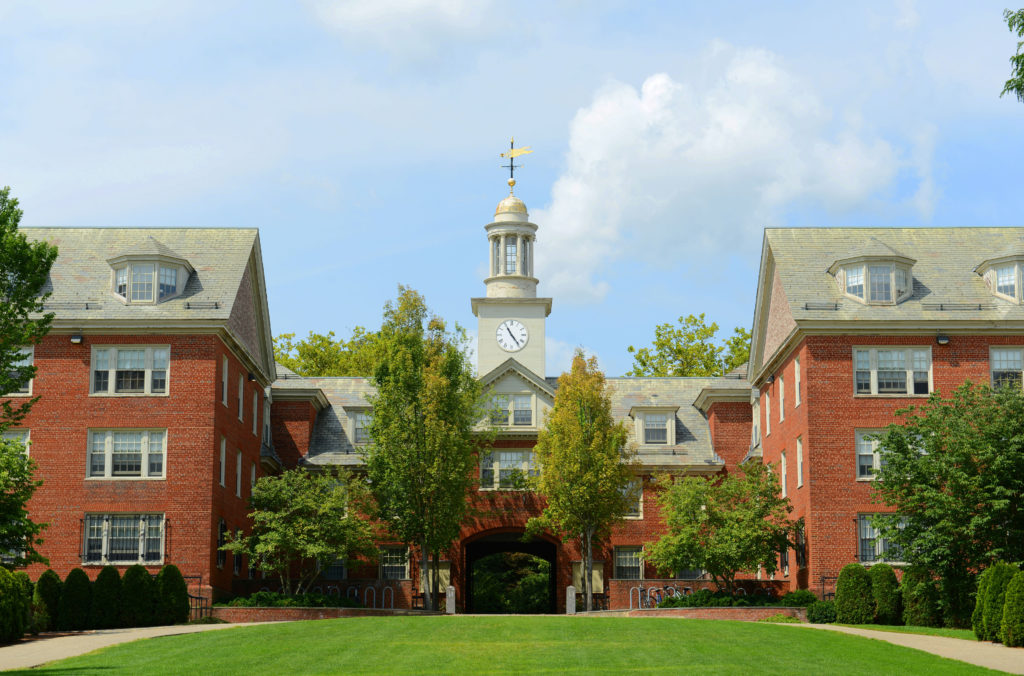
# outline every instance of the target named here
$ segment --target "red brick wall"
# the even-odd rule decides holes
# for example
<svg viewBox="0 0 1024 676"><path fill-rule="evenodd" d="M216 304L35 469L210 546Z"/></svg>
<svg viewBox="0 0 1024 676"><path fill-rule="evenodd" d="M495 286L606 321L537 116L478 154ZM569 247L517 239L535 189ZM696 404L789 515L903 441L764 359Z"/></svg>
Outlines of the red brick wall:
<svg viewBox="0 0 1024 676"><path fill-rule="evenodd" d="M746 455L750 448L752 417L750 404L745 402L715 402L709 407L708 418L713 448L725 462L727 472L733 471Z"/></svg>
<svg viewBox="0 0 1024 676"><path fill-rule="evenodd" d="M310 441L316 416L316 410L312 403L299 401L276 401L272 407L272 435L275 450L285 467L295 467L301 458L308 453Z"/></svg>
<svg viewBox="0 0 1024 676"><path fill-rule="evenodd" d="M71 344L68 335L51 334L35 347L36 376L32 393L41 397L20 427L31 430L31 453L44 483L29 504L32 519L51 524L43 533L42 553L50 559L50 566L63 578L72 567L82 566L83 518L86 513L149 512L166 514L165 561L179 566L185 575L202 575L204 585L230 585L230 556L226 574L213 568L216 521L225 513L233 525L244 526L244 500L248 495L248 461L259 459L259 438L251 433L251 393L259 384L246 382L246 395L250 398L245 423L239 423L233 410L233 421L219 401L218 387L221 356L227 349L217 336L87 335L81 344ZM167 428L165 480L99 480L86 478L88 430L106 428ZM133 397L89 395L92 345L170 345L170 361L167 396ZM220 434L229 438L229 489L214 489ZM234 497L234 448L242 449L246 465L242 499ZM34 564L28 571L35 578L46 567ZM231 367L236 378L241 367L232 354ZM98 573L99 566L85 566L91 577Z"/></svg>

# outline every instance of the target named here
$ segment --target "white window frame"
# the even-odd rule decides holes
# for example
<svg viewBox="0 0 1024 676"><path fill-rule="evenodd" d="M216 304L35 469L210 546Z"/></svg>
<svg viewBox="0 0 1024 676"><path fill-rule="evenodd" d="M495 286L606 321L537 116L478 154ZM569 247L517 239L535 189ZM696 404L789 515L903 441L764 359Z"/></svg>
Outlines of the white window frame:
<svg viewBox="0 0 1024 676"><path fill-rule="evenodd" d="M166 397L170 395L171 379L171 346L164 344L146 344L144 345L96 345L91 347L89 380L90 396L107 397ZM123 351L140 351L144 351L143 364L143 392L117 392L118 352ZM165 369L154 369L155 354L159 349L167 352L167 364ZM164 386L162 392L153 392L154 371L164 371ZM96 373L105 371L107 389L103 391L96 388ZM107 369L97 369L97 356L98 352L106 352Z"/></svg>
<svg viewBox="0 0 1024 676"><path fill-rule="evenodd" d="M781 374L778 378L779 409L779 423L783 422L785 419L785 411L784 388L784 378Z"/></svg>
<svg viewBox="0 0 1024 676"><path fill-rule="evenodd" d="M31 435L29 428L9 428L0 433L0 438L10 440L21 442L25 449L25 454L26 456L30 455Z"/></svg>
<svg viewBox="0 0 1024 676"><path fill-rule="evenodd" d="M164 428L99 428L88 430L85 475L88 481L111 481L166 480L168 468L168 430ZM136 475L113 475L114 437L119 433L138 433L142 435L140 447L140 473ZM151 438L153 434L160 434L162 447L153 454L161 457L162 472L158 474L150 474L150 458L152 446ZM99 439L103 444L104 473L96 476L92 472L94 442Z"/></svg>
<svg viewBox="0 0 1024 676"><path fill-rule="evenodd" d="M803 477L804 469L803 446L802 437L797 437L796 441L797 459L797 487L798 489L802 487L804 483Z"/></svg>
<svg viewBox="0 0 1024 676"><path fill-rule="evenodd" d="M644 554L642 545L634 546L616 546L613 550L613 579L618 580L644 580ZM624 577L620 574L626 570L635 568L639 571L636 577ZM626 557L621 555L628 555L630 559L630 563L628 566L623 562ZM635 556L636 561L635 565L632 560Z"/></svg>
<svg viewBox="0 0 1024 676"><path fill-rule="evenodd" d="M764 397L765 401L765 436L771 436L771 387L769 386L765 391Z"/></svg>
<svg viewBox="0 0 1024 676"><path fill-rule="evenodd" d="M787 469L787 464L786 451L782 449L780 456L780 473L781 493L781 497L784 498L788 497L788 493L787 486L788 482Z"/></svg>
<svg viewBox="0 0 1024 676"><path fill-rule="evenodd" d="M404 546L384 546L380 548L380 554L378 578L382 580L410 580L409 562L409 558L408 548ZM385 570L388 569L397 569L399 565L403 567L401 577L395 577L395 570ZM395 559L400 556L404 561L400 564Z"/></svg>
<svg viewBox="0 0 1024 676"><path fill-rule="evenodd" d="M255 437L259 435L258 416L258 392L254 390L252 398L252 433Z"/></svg>
<svg viewBox="0 0 1024 676"><path fill-rule="evenodd" d="M853 346L852 354L853 393L855 397L891 397L901 398L926 397L934 391L932 354L930 345L909 345L901 346L879 345L877 346ZM899 351L904 353L904 360L905 382L908 392L889 392L879 393L878 378L879 366L879 352ZM915 394L913 390L914 386L914 373L919 372L915 367L915 353L926 352L928 363L927 375L928 392ZM858 375L862 372L870 372L870 392L858 392ZM868 356L869 369L858 369L858 360L860 352L867 352Z"/></svg>
<svg viewBox="0 0 1024 676"><path fill-rule="evenodd" d="M373 442L368 430L368 426L371 421L372 409L353 409L349 412L350 430L350 438L354 446L363 446Z"/></svg>
<svg viewBox="0 0 1024 676"><path fill-rule="evenodd" d="M228 395L229 373L229 360L226 355L222 357L222 372L221 376L222 396L221 398L223 406L228 407Z"/></svg>
<svg viewBox="0 0 1024 676"><path fill-rule="evenodd" d="M751 447L755 448L761 445L761 437L760 435L761 427L760 397L756 397L752 403L752 419L751 442Z"/></svg>
<svg viewBox="0 0 1024 676"><path fill-rule="evenodd" d="M18 348L18 352L23 356L11 365L15 367L34 366L34 346ZM20 389L4 395L6 397L32 397L34 378L30 378L24 388L24 390Z"/></svg>
<svg viewBox="0 0 1024 676"><path fill-rule="evenodd" d="M878 439L867 439L867 437L886 433L884 429L868 428L854 430L855 444L855 475L857 481L874 481L877 477L877 473L881 468L881 456L878 448L880 443ZM867 458L869 454L872 458L871 467L871 475L861 474L861 468L866 466L861 463L861 457ZM864 451L866 446L870 448L870 454Z"/></svg>
<svg viewBox="0 0 1024 676"><path fill-rule="evenodd" d="M875 305L894 305L911 296L913 292L913 280L912 269L905 264L886 260L866 260L843 266L842 285L842 291L848 297L853 298L864 304ZM872 281L881 275L887 278L890 299L874 299L872 293ZM848 282L852 271L856 271L861 275L862 281L861 286L863 290L862 296L851 292ZM904 274L904 286L897 286L897 269ZM883 268L887 270L883 273L878 273Z"/></svg>
<svg viewBox="0 0 1024 676"><path fill-rule="evenodd" d="M163 301L169 300L181 295L188 278L187 272L183 266L165 263L159 260L136 260L119 263L112 268L111 283L111 291L116 298L126 305L153 305ZM150 283L150 294L148 298L133 299L133 289L135 278L134 265L145 266L151 266L153 271ZM175 292L164 295L160 294L162 270L173 270L175 275ZM118 290L118 274L123 271L125 275L125 293L121 294Z"/></svg>
<svg viewBox="0 0 1024 676"><path fill-rule="evenodd" d="M479 462L479 491L524 491L529 489L524 486L509 485L515 478L514 472L518 472L523 479L540 474L535 454L531 448L496 448L481 455ZM508 483L503 483L502 475L503 470L510 479ZM490 482L486 482L485 475L490 471Z"/></svg>
<svg viewBox="0 0 1024 676"><path fill-rule="evenodd" d="M636 504L636 508L622 516L626 520L643 520L644 516L643 502L644 490L644 485L643 478L639 476L630 481L628 486L624 489L624 493L634 489L637 491Z"/></svg>
<svg viewBox="0 0 1024 676"><path fill-rule="evenodd" d="M903 561L901 557L894 559L889 559L886 555L890 549L889 540L878 535L878 530L870 522L875 513L859 513L856 520L857 526L857 559L862 565L869 566L883 562L892 565L904 565L908 562ZM873 553L870 561L864 555L865 547L864 540L873 540Z"/></svg>
<svg viewBox="0 0 1024 676"><path fill-rule="evenodd" d="M244 398L245 374L240 373L238 379L238 395L237 408L238 420L244 422Z"/></svg>
<svg viewBox="0 0 1024 676"><path fill-rule="evenodd" d="M86 513L83 519L83 547L82 566L91 566L139 564L149 566L162 565L166 555L166 516L162 513ZM138 518L137 558L111 559L112 520ZM150 519L158 519L159 529L159 558L146 560L148 540L152 539L148 530ZM96 534L100 540L98 558L89 557L90 544L97 539ZM90 530L99 527L98 535Z"/></svg>
<svg viewBox="0 0 1024 676"><path fill-rule="evenodd" d="M219 482L220 486L225 487L226 485L226 438L222 436L220 445Z"/></svg>
<svg viewBox="0 0 1024 676"><path fill-rule="evenodd" d="M992 277L991 288L994 295L1016 302L1020 303L1021 287L1021 266L1019 262L1012 261L991 267L992 273ZM1012 295L1004 293L999 290L999 272L1008 268L1013 271L1013 280L1014 292Z"/></svg>
<svg viewBox="0 0 1024 676"><path fill-rule="evenodd" d="M242 451L236 449L236 485L235 487L236 497L241 498L242 496L242 460L243 458Z"/></svg>
<svg viewBox="0 0 1024 676"><path fill-rule="evenodd" d="M800 406L802 401L801 390L801 367L800 356L796 355L794 359L794 376L795 386L794 409Z"/></svg>
<svg viewBox="0 0 1024 676"><path fill-rule="evenodd" d="M664 448L674 446L676 442L675 434L676 430L676 419L678 407L674 406L664 406L660 407L634 407L629 414L634 417L634 434L639 446L652 449ZM664 416L666 437L665 442L648 442L646 433L648 421L653 416Z"/></svg>
<svg viewBox="0 0 1024 676"><path fill-rule="evenodd" d="M1017 376L1015 379L1017 387L1024 385L1024 347L1013 346L1009 345L994 345L989 347L989 361L990 383L993 388L999 387L1001 383L997 383L995 375L996 369L996 353L1001 352L1016 352L1017 361L1021 364L1021 369L1015 369ZM1009 373L1011 369L1005 368L998 370Z"/></svg>

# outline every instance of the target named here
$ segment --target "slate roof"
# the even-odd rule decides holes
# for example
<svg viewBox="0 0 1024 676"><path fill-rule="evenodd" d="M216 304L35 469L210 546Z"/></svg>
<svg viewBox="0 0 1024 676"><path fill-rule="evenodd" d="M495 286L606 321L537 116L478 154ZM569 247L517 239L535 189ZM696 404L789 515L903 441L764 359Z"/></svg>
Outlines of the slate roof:
<svg viewBox="0 0 1024 676"><path fill-rule="evenodd" d="M693 403L703 388L725 380L731 387L748 386L745 380L734 378L608 378L612 393L613 416L630 424L629 412L633 407L654 406L679 406L676 421L676 445L639 448L642 463L647 466L688 468L715 470L725 465L712 448L708 422ZM363 461L347 432L349 415L355 410L368 407L367 397L375 390L368 379L351 377L305 378L282 372L279 364L279 379L273 385L274 390L319 388L331 404L318 413L304 464L315 466L337 465L354 466L362 465Z"/></svg>
<svg viewBox="0 0 1024 676"><path fill-rule="evenodd" d="M931 322L942 325L954 321L981 321L1024 320L1024 307L993 295L974 269L982 262L1014 250L1024 235L1024 228L792 228L765 230L765 243L770 249L795 322L875 321L882 322L904 321ZM846 297L827 270L837 260L849 257L850 253L859 250L889 250L917 260L912 268L913 290L910 298L896 305L866 305Z"/></svg>
<svg viewBox="0 0 1024 676"><path fill-rule="evenodd" d="M258 235L257 229L135 228L20 228L30 240L45 240L57 246L59 254L54 264L45 290L53 292L46 304L48 310L56 312L59 320L150 320L154 321L195 320L228 320ZM152 305L125 306L112 292L110 259L125 254L136 255L140 253L157 253L187 260L194 270L180 296Z"/></svg>

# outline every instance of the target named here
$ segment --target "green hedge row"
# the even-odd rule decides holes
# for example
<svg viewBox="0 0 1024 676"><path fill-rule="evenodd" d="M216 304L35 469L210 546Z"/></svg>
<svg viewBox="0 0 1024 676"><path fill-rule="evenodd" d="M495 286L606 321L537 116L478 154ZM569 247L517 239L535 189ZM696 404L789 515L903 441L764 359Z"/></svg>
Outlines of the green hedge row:
<svg viewBox="0 0 1024 676"><path fill-rule="evenodd" d="M900 585L892 567L885 563L877 563L868 568L853 562L842 569L837 581L835 597L835 621L844 624L866 624L899 625L907 621L907 608L917 611L919 604L914 592L910 591L906 583L917 584L912 577L904 576L905 585Z"/></svg>
<svg viewBox="0 0 1024 676"><path fill-rule="evenodd" d="M247 597L237 597L228 602L215 604L219 606L240 607L340 607L353 608L364 607L355 599L340 596L311 593L290 596L271 591L261 591L254 593Z"/></svg>
<svg viewBox="0 0 1024 676"><path fill-rule="evenodd" d="M182 623L188 620L190 609L186 582L175 565L165 565L154 579L142 565L127 568L123 579L114 566L103 567L94 583L81 568L71 569L63 583L54 571L46 570L33 586L25 572L11 573L0 567L0 643L19 639L27 631L96 629Z"/></svg>
<svg viewBox="0 0 1024 676"><path fill-rule="evenodd" d="M998 562L978 574L975 607L972 616L972 629L979 640L999 641L1008 646L1020 647L1024 645L1024 572L1019 566Z"/></svg>
<svg viewBox="0 0 1024 676"><path fill-rule="evenodd" d="M759 607L768 606L791 607L806 607L818 600L816 595L808 590L799 590L790 592L779 598L774 598L762 592L741 596L733 596L721 591L712 592L706 589L702 589L685 596L680 595L664 598L658 606L662 608L681 607Z"/></svg>

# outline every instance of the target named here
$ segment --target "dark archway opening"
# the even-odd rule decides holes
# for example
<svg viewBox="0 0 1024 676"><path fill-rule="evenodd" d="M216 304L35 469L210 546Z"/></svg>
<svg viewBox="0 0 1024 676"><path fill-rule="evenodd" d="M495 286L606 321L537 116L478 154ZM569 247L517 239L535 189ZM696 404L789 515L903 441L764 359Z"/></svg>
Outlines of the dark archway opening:
<svg viewBox="0 0 1024 676"><path fill-rule="evenodd" d="M534 539L524 542L520 533L503 533L481 538L466 545L466 611L476 613L556 613L556 545L541 539Z"/></svg>

